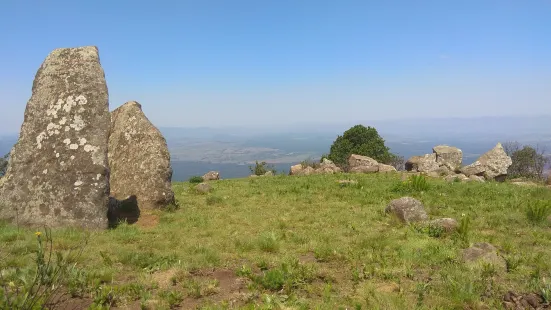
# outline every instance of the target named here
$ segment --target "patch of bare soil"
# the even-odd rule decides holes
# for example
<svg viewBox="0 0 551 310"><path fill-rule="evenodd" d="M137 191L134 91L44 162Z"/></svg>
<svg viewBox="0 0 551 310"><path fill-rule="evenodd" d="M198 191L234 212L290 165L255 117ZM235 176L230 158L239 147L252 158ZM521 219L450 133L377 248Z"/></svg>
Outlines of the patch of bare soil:
<svg viewBox="0 0 551 310"><path fill-rule="evenodd" d="M47 305L49 309L64 310L73 310L88 309L93 302L93 300L89 298L74 298L67 294L60 294L55 296L52 302Z"/></svg>
<svg viewBox="0 0 551 310"><path fill-rule="evenodd" d="M136 224L138 227L147 229L156 227L158 225L159 221L159 216L155 214L143 212L139 218Z"/></svg>
<svg viewBox="0 0 551 310"><path fill-rule="evenodd" d="M223 302L227 302L228 306L233 307L243 304L248 298L247 284L249 280L245 278L241 278L236 275L234 271L223 269L203 269L191 273L191 277L192 279L201 283L208 281L216 280L218 284L215 291L210 292L207 296L202 296L198 298L187 297L180 305L181 309L194 309L202 304L208 303L215 304Z"/></svg>

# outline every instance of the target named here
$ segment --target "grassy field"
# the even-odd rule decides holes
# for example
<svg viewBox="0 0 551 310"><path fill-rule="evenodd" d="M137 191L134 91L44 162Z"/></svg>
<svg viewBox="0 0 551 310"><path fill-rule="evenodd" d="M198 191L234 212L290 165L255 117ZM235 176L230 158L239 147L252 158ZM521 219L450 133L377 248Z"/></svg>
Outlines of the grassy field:
<svg viewBox="0 0 551 310"><path fill-rule="evenodd" d="M53 229L52 234L54 251L62 251L73 268L63 278L63 291L69 299L59 300L59 308L122 309L492 309L502 309L503 295L509 290L521 293L536 293L551 298L551 225L545 213L531 217L529 211L551 199L551 189L543 187L524 187L503 183L461 183L430 180L428 189L420 191L404 186L399 174L283 176L214 181L212 193L198 194L190 183L175 183L173 187L180 205L179 209L146 214L136 225L123 224L115 229L91 233L84 244L85 233L74 229ZM0 284L12 291L24 284L20 279L31 280L36 270L37 239L46 240L45 231L38 238L33 230L0 224L0 265L3 275ZM464 226L460 233L444 234L413 225L403 225L383 210L392 199L410 195L422 201L430 218L450 217L471 220L469 227ZM461 262L461 250L476 242L492 242L507 263L507 271L489 265L468 266ZM344 179L356 180L357 184L343 186L336 181ZM71 248L83 248L81 256L66 254Z"/></svg>

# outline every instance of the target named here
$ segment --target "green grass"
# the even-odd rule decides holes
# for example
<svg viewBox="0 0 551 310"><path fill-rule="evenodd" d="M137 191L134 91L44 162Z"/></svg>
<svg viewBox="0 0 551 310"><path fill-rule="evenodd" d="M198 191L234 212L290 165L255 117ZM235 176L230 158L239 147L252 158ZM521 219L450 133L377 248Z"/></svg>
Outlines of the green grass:
<svg viewBox="0 0 551 310"><path fill-rule="evenodd" d="M246 309L443 309L500 309L502 296L509 290L523 293L532 292L551 298L549 279L551 275L551 232L546 201L551 200L551 189L539 187L521 187L505 183L458 183L432 179L402 182L398 174L279 176L218 181L208 196L196 193L188 182L172 184L181 208L166 212L154 211L160 221L155 227L121 224L115 229L91 233L88 243L81 256L75 258L75 268L66 278L66 289L71 295L90 299L96 309L138 303L145 309L169 309L176 306L209 309L241 308ZM0 267L5 276L3 282L24 285L20 280L9 278L15 268L32 278L35 268L36 237L33 230L0 223ZM450 217L457 219L460 225L458 233L446 234L436 229L403 225L383 211L391 200L406 195L420 199L431 218ZM507 263L507 272L501 272L491 266L471 267L461 263L461 250L476 242L488 242L497 247ZM65 251L81 244L83 234L75 229L53 229L53 248ZM231 271L231 277L216 279L216 271ZM337 181L343 179L355 180L357 184L342 186ZM237 294L237 281L245 293Z"/></svg>

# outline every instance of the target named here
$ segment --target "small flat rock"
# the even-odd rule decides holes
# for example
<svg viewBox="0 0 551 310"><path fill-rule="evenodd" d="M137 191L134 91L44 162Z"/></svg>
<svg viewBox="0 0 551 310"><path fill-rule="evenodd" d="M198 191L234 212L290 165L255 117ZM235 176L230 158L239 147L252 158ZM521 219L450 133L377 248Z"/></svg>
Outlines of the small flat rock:
<svg viewBox="0 0 551 310"><path fill-rule="evenodd" d="M403 197L398 199L392 200L386 208L384 212L393 214L404 223L422 222L428 219L426 212L422 203L418 200L414 198L410 197Z"/></svg>
<svg viewBox="0 0 551 310"><path fill-rule="evenodd" d="M444 231L448 232L452 232L456 230L457 230L458 226L459 226L457 221L455 219L451 218L438 218L440 219L435 219L427 222L427 224L433 226L442 228Z"/></svg>
<svg viewBox="0 0 551 310"><path fill-rule="evenodd" d="M107 214L109 201L109 171L107 155L110 120L108 94L104 71L100 63L98 49L92 45L84 47L55 49L46 58L36 74L33 84L31 97L26 106L23 124L18 141L12 150L7 171L0 187L0 219L16 222L20 225L38 226L47 225L51 227L70 226L77 226L85 228L108 228Z"/></svg>
<svg viewBox="0 0 551 310"><path fill-rule="evenodd" d="M394 166L380 163L378 165L378 172L383 173L393 172L397 172L397 170Z"/></svg>
<svg viewBox="0 0 551 310"><path fill-rule="evenodd" d="M174 202L175 200L171 185L172 169L170 162L170 155L165 139L161 133L148 119L143 112L140 104L134 101L130 101L111 112L111 132L109 138L109 164L111 171L110 183L112 192L116 193L115 198L122 199L136 194L138 203L140 209L160 209Z"/></svg>
<svg viewBox="0 0 551 310"><path fill-rule="evenodd" d="M220 179L220 175L218 171L211 171L202 176L204 182L205 181L209 181L218 180Z"/></svg>
<svg viewBox="0 0 551 310"><path fill-rule="evenodd" d="M207 183L200 183L195 186L196 191L200 192L201 193L207 193L211 191L213 189L211 185Z"/></svg>
<svg viewBox="0 0 551 310"><path fill-rule="evenodd" d="M483 242L485 243L476 243L471 247L463 250L462 254L462 258L464 262L468 264L485 263L489 263L502 270L506 270L506 262L502 257L498 255L497 250L492 244Z"/></svg>

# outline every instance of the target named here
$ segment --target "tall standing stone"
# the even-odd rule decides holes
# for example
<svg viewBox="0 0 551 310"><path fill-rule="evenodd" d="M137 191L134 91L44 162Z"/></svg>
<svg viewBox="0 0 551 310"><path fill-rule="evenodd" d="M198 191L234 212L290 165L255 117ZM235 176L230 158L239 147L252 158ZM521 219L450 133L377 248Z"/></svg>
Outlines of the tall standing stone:
<svg viewBox="0 0 551 310"><path fill-rule="evenodd" d="M119 107L111 113L111 131L109 139L109 150L108 155L111 174L110 179L111 192L115 199L125 199L129 196L133 195L137 196L138 208L143 209L154 209L161 208L174 202L174 194L171 188L172 169L170 162L170 155L165 138L161 133L148 119L143 112L139 103L131 101Z"/></svg>
<svg viewBox="0 0 551 310"><path fill-rule="evenodd" d="M108 104L108 91L97 48L92 46L73 48L62 48L53 50L43 62L34 79L31 97L27 104L19 138L11 153L8 169L5 176L0 183L0 218L23 225L74 226L89 228L107 228L107 208L109 191L107 149L110 117Z"/></svg>

